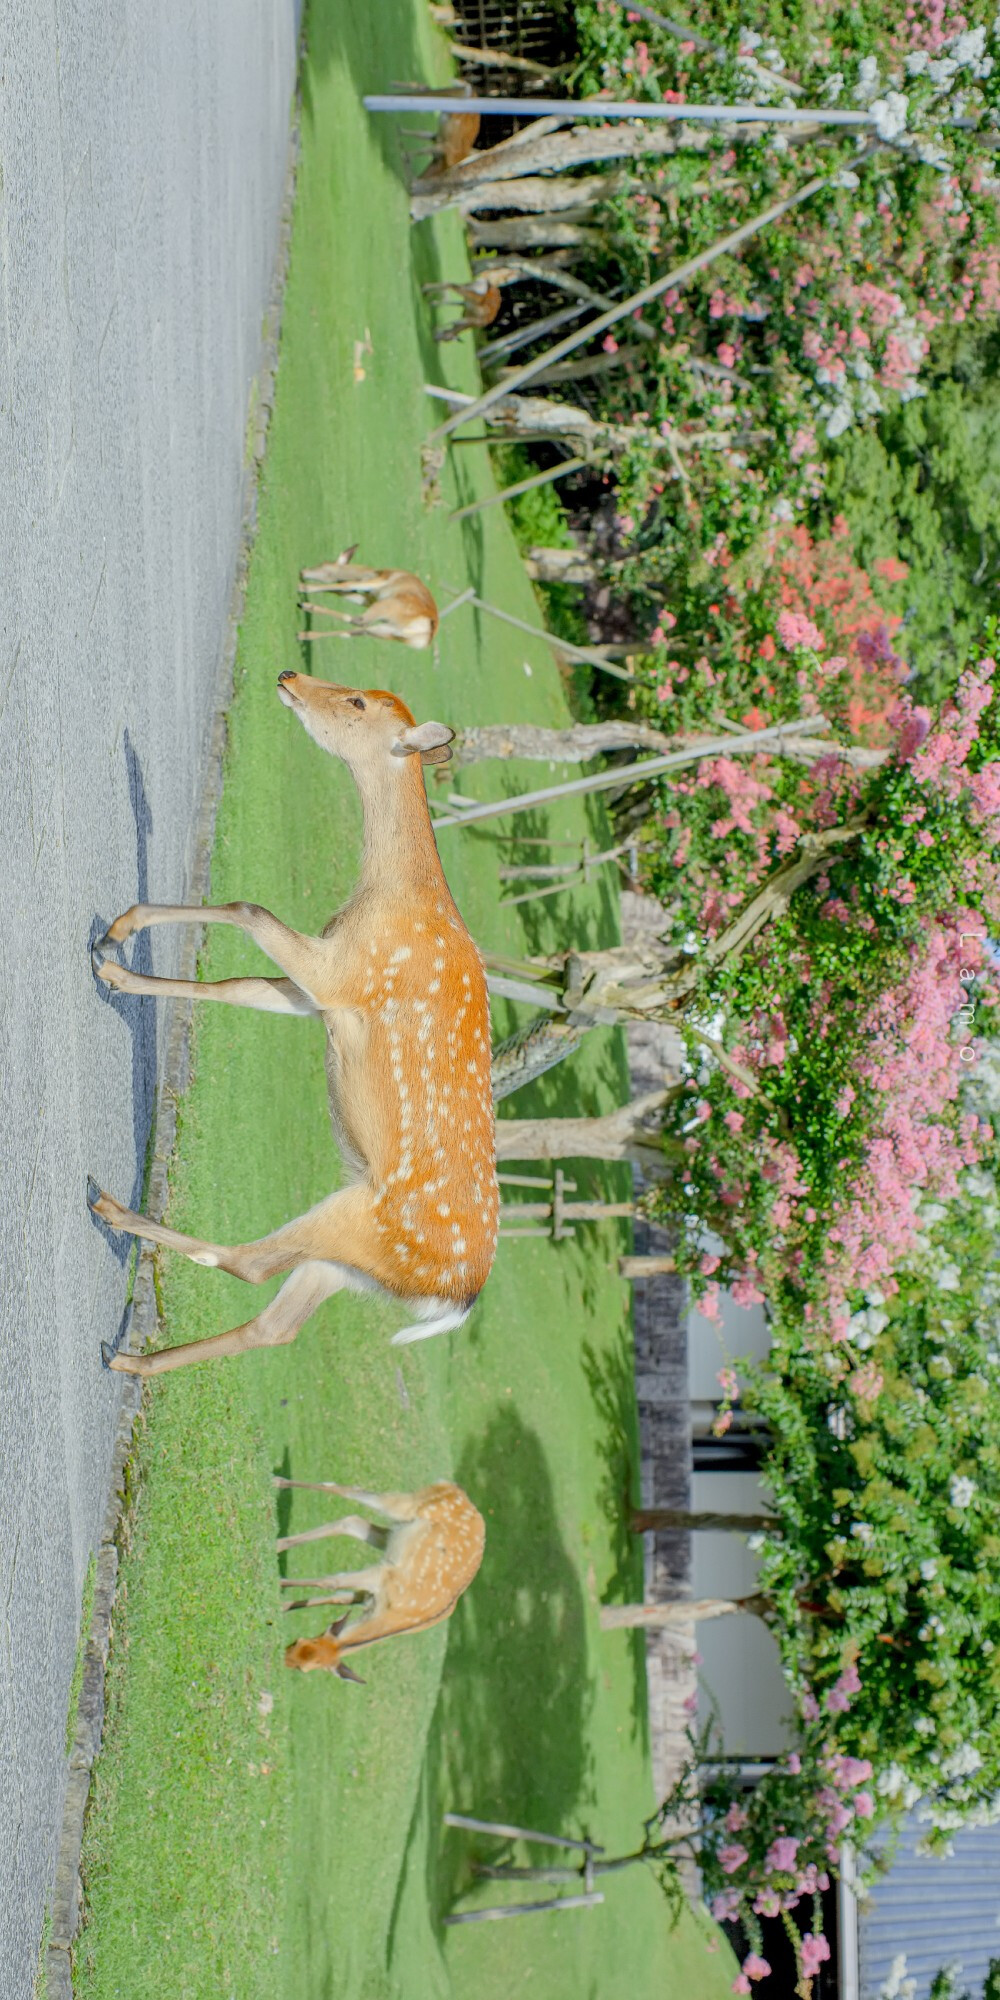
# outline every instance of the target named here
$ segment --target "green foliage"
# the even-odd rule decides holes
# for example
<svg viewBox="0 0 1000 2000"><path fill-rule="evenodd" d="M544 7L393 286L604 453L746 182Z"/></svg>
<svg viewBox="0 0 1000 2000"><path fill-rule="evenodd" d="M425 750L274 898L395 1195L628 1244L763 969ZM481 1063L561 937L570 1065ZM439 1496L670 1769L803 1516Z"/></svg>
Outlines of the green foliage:
<svg viewBox="0 0 1000 2000"><path fill-rule="evenodd" d="M937 348L926 394L884 415L874 430L848 436L833 445L824 491L824 509L847 516L858 561L870 572L878 559L896 558L910 570L903 592L905 630L899 644L916 676L914 691L922 699L939 700L950 690L996 596L1000 557L1000 335L954 338Z"/></svg>

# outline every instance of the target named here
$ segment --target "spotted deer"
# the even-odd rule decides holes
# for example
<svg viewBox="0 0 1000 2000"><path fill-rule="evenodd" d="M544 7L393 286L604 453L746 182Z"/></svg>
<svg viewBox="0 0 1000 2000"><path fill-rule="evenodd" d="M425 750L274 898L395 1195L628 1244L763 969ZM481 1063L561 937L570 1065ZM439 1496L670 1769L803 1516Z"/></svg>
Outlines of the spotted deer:
<svg viewBox="0 0 1000 2000"><path fill-rule="evenodd" d="M382 1559L368 1567L305 1580L282 1579L283 1590L318 1589L325 1594L284 1606L289 1611L332 1601L365 1600L364 1616L346 1631L350 1610L315 1638L301 1638L286 1648L285 1665L305 1671L323 1668L349 1680L360 1680L344 1658L345 1653L408 1633L420 1631L447 1620L481 1565L486 1529L481 1515L459 1486L442 1480L414 1493L377 1494L328 1482L315 1483L276 1478L277 1487L334 1493L384 1516L392 1524L388 1529L353 1514L319 1527L279 1539L278 1552L337 1535L353 1537L380 1551Z"/></svg>
<svg viewBox="0 0 1000 2000"><path fill-rule="evenodd" d="M341 620L346 629L327 631L308 630L298 633L299 640L309 641L329 637L347 638L367 635L400 642L415 650L429 647L439 627L438 604L425 584L413 574L400 569L373 569L352 561L356 545L326 564L300 572L301 605L314 615ZM343 596L366 607L358 614L317 602L318 597L328 594Z"/></svg>
<svg viewBox="0 0 1000 2000"><path fill-rule="evenodd" d="M244 901L207 909L137 904L117 918L92 954L97 977L123 992L236 1004L287 1015L323 1018L329 1103L349 1182L301 1216L260 1239L233 1247L181 1233L128 1210L90 1181L88 1204L108 1225L257 1283L288 1273L279 1294L251 1320L230 1331L144 1355L103 1351L108 1366L143 1376L292 1339L319 1304L338 1289L389 1294L415 1321L393 1337L398 1344L457 1328L464 1322L491 1269L496 1249L498 1213L488 1000L483 962L449 892L432 832L421 765L445 760L453 731L436 721L417 725L408 707L392 693L338 686L285 670L278 677L278 694L321 748L345 761L362 798L364 821L360 876L351 898L316 937L294 931L267 910ZM283 975L204 982L166 979L134 973L108 955L110 948L150 925L230 924L249 935Z"/></svg>
<svg viewBox="0 0 1000 2000"><path fill-rule="evenodd" d="M467 284L445 282L425 285L423 289L427 296L449 293L456 295L464 302L460 317L435 331L434 340L439 343L451 341L467 330L485 329L493 324L502 308L502 294L498 285L485 275L480 275Z"/></svg>

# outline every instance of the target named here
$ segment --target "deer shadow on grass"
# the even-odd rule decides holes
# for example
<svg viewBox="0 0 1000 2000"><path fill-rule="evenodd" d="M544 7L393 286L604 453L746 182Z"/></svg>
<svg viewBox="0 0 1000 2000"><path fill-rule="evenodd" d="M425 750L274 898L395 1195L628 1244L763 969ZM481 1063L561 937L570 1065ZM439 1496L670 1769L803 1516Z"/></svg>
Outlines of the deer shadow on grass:
<svg viewBox="0 0 1000 2000"><path fill-rule="evenodd" d="M555 1832L576 1833L580 1811L592 1797L592 1763L587 1737L595 1687L587 1671L586 1606L578 1570L557 1526L552 1475L540 1440L511 1407L498 1409L481 1440L467 1450L455 1476L484 1512L488 1531L482 1568L452 1617L440 1692L429 1739L427 1799L431 1821L428 1892L430 1908L443 1916L468 1884L469 1836L463 1832L439 1833L443 1812L453 1810ZM481 1853L497 1847L488 1838L477 1843Z"/></svg>
<svg viewBox="0 0 1000 2000"><path fill-rule="evenodd" d="M142 1210L149 1148L153 1125L157 1072L157 1004L154 998L116 991L102 981L94 979L98 999L123 1021L131 1039L131 1090L134 1160L133 1180L126 1205L133 1210ZM124 731L124 747L130 802L136 828L136 903L149 901L148 856L153 820L139 759L128 730ZM148 976L153 973L151 934L148 929L138 932L132 941L131 959L122 958L132 971ZM133 1254L133 1238L112 1230L91 1211L92 1222L98 1227L119 1264L126 1265ZM105 933L117 912L109 917L95 914L88 939L88 952Z"/></svg>

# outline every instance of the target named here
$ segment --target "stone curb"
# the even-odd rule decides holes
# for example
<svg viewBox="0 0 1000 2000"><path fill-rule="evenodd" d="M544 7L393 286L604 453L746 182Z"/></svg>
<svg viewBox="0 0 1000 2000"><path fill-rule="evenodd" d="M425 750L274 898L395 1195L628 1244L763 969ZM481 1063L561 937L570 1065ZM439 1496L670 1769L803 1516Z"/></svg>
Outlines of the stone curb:
<svg viewBox="0 0 1000 2000"><path fill-rule="evenodd" d="M97 1553L95 1596L85 1654L75 1736L70 1756L56 1871L50 1899L51 1931L46 1966L48 2000L73 2000L72 1947L80 1927L82 1904L80 1857L92 1768L101 1747L105 1701L105 1673L111 1640L121 1531L128 1507L126 1469L132 1453L134 1427L143 1403L143 1386L139 1377L125 1376L110 1472L109 1490ZM218 670L214 713L204 753L204 776L188 854L186 901L202 903L209 889L216 812L220 794L237 642L257 521L257 485L272 410L284 290L288 270L299 147L300 101L295 92L277 247L258 370L251 392L247 421L254 424L245 471L239 548ZM164 1061L156 1098L146 1213L161 1221L166 1212L169 1168L176 1140L177 1104L190 1078L191 1002L168 1001ZM144 1244L138 1257L124 1344L135 1351L146 1347L159 1327L152 1247ZM183 930L178 977L194 979L201 932Z"/></svg>

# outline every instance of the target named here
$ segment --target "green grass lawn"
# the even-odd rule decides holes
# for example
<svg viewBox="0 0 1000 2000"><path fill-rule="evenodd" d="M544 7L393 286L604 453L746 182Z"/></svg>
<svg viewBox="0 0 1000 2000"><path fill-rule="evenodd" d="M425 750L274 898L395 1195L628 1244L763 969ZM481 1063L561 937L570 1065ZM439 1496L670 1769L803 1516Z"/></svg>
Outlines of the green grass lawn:
<svg viewBox="0 0 1000 2000"><path fill-rule="evenodd" d="M461 1996L722 1995L733 1975L729 1954L693 1916L671 1933L658 1889L638 1870L613 1879L601 1909L447 1931L440 1920L469 1889L467 1842L440 1827L448 1807L632 1846L651 1804L641 1641L598 1632L597 1605L608 1592L639 1590L642 1564L621 1529L621 1503L636 1445L628 1292L615 1273L622 1237L606 1224L565 1243L507 1242L474 1317L460 1335L393 1351L393 1310L341 1294L319 1312L293 1346L166 1376L149 1397L139 1456L141 1482L115 1626L105 1747L97 1768L84 1852L88 1922L76 1949L75 1990L87 2000L327 2000ZM295 603L297 570L357 540L361 560L414 567L443 596L466 585L531 620L537 611L501 508L453 525L447 509L492 481L485 450L463 449L443 472L443 507L421 504L419 445L434 418L424 379L476 386L470 342L435 349L420 281L466 270L463 231L452 218L411 233L393 123L366 119L359 92L391 78L440 73L441 56L420 0L330 0L311 9L303 92L302 157L277 390L238 665L213 869L213 898L249 897L314 930L352 887L361 818L350 781L277 702L276 673L303 665ZM365 1689L284 1671L282 1647L323 1615L280 1613L275 1533L329 1517L322 1495L275 1495L272 1473L402 1488L448 1474L465 1484L488 1520L484 1568L448 1626L364 1656ZM194 1079L183 1108L169 1213L178 1226L243 1241L297 1214L337 1184L318 1028L309 1023L205 1007L196 1020ZM314 648L318 673L397 688L422 719L561 721L567 709L549 651L463 609L445 623L434 657L370 641ZM613 941L617 902L611 885L534 906L530 926L498 907L509 836L442 833L448 879L480 943L519 954L562 939ZM236 1281L164 1256L159 1277L168 1339L190 1340L239 1322L262 1301ZM515 1106L602 1110L620 1099L626 1073L620 1039L603 1031ZM254 968L247 942L216 930L204 951L205 977ZM488 797L538 775L504 765L461 773L461 789ZM599 812L576 804L544 816L533 831L600 834ZM620 1191L616 1175L580 1163L581 1186ZM354 341L371 336L364 382L353 379Z"/></svg>

